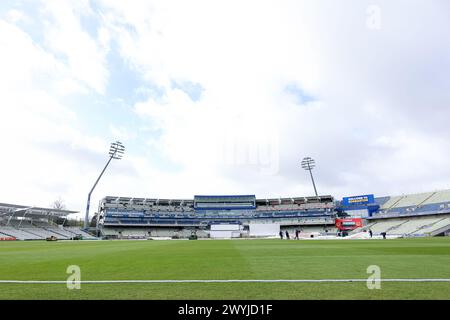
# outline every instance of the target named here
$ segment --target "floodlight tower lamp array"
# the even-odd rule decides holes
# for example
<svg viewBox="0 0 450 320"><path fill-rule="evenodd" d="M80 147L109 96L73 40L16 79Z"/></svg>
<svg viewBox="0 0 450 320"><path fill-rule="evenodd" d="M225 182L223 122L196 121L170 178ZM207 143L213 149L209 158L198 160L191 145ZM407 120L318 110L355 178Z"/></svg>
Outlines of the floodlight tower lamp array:
<svg viewBox="0 0 450 320"><path fill-rule="evenodd" d="M308 171L309 171L311 178L313 186L315 193L316 196L318 196L318 194L314 179L312 173L312 171L315 167L315 160L310 157L306 157L302 160L301 164L302 168Z"/></svg>
<svg viewBox="0 0 450 320"><path fill-rule="evenodd" d="M89 215L90 203L91 195L94 190L100 179L103 175L106 169L110 163L113 159L118 160L122 159L123 155L124 155L125 149L124 145L119 141L118 141L111 143L111 144L109 152L109 159L99 176L93 186L88 195L86 211L85 219L84 224L84 228L86 231L89 227Z"/></svg>

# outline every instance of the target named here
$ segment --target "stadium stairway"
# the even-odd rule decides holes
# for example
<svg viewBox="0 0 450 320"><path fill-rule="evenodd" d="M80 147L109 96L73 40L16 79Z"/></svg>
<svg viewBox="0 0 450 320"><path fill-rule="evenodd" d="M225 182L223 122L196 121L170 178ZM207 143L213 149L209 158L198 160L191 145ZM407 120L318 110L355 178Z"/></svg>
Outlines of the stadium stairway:
<svg viewBox="0 0 450 320"><path fill-rule="evenodd" d="M450 229L450 218L446 220L448 221L442 221L446 224L444 226L440 226L440 227L433 226L434 230L428 233L428 236L435 236L440 234L447 233Z"/></svg>
<svg viewBox="0 0 450 320"><path fill-rule="evenodd" d="M45 230L57 235L58 238L63 239L69 239L73 237L74 236L70 233L64 231L63 229L51 227L46 227L48 228L42 228L45 229Z"/></svg>
<svg viewBox="0 0 450 320"><path fill-rule="evenodd" d="M17 238L15 237L10 235L2 232L0 232L0 237L12 237Z"/></svg>
<svg viewBox="0 0 450 320"><path fill-rule="evenodd" d="M373 228L377 223L378 222L372 222L374 223L370 223L362 227L357 228L349 232L349 235L360 233L364 231L365 230L369 231L368 230Z"/></svg>
<svg viewBox="0 0 450 320"><path fill-rule="evenodd" d="M417 207L421 207L424 204L434 196L438 193L437 192L433 192L421 202L418 205L417 203Z"/></svg>
<svg viewBox="0 0 450 320"><path fill-rule="evenodd" d="M406 197L404 196L401 196L397 197L392 197L383 205L382 209L385 210L389 210L393 208L401 201Z"/></svg>
<svg viewBox="0 0 450 320"><path fill-rule="evenodd" d="M84 238L82 239L91 240L95 240L99 239L87 233L79 228L75 227L66 227L63 229L74 234L75 235L80 235Z"/></svg>
<svg viewBox="0 0 450 320"><path fill-rule="evenodd" d="M408 235L414 236L423 235L426 233L422 232L426 229L434 229L433 226L434 226L441 221L443 221L447 219L448 218L444 218L440 219L435 219L430 221L429 219L424 221L429 223L424 223L411 232L408 233Z"/></svg>
<svg viewBox="0 0 450 320"><path fill-rule="evenodd" d="M399 225L404 222L402 222L397 220L389 220L385 221L380 221L373 225L371 228L374 234L379 234L382 232L387 232L393 228Z"/></svg>
<svg viewBox="0 0 450 320"><path fill-rule="evenodd" d="M400 235L405 233L409 230L409 226L412 222L411 220L407 220L397 225L392 227L387 230L387 234L396 234Z"/></svg>
<svg viewBox="0 0 450 320"><path fill-rule="evenodd" d="M397 234L399 233L395 231L398 230L403 226L403 225L408 223L409 221L410 220L405 220L407 221L404 221L396 225L389 227L386 231L387 234Z"/></svg>
<svg viewBox="0 0 450 320"><path fill-rule="evenodd" d="M425 225L414 231L410 233L410 235L415 236L427 236L425 235L433 236L437 235L446 231L450 228L450 217L446 217L436 221L433 223Z"/></svg>
<svg viewBox="0 0 450 320"><path fill-rule="evenodd" d="M47 239L45 238L53 236L58 238L58 234L56 234L54 233L41 228L33 227L27 227L27 228L20 229L33 234L34 234L42 238L43 239Z"/></svg>
<svg viewBox="0 0 450 320"><path fill-rule="evenodd" d="M32 233L26 231L21 229L17 229L13 227L7 226L4 226L0 227L0 232L2 233L20 240L42 240L43 238L36 234Z"/></svg>
<svg viewBox="0 0 450 320"><path fill-rule="evenodd" d="M97 239L97 238L77 228L64 229L55 227L39 227L27 226L23 228L20 228L12 226L0 226L0 237L4 236L7 237L13 237L19 240L43 240L49 237L54 236L61 240L67 240L81 234L83 237L83 239Z"/></svg>

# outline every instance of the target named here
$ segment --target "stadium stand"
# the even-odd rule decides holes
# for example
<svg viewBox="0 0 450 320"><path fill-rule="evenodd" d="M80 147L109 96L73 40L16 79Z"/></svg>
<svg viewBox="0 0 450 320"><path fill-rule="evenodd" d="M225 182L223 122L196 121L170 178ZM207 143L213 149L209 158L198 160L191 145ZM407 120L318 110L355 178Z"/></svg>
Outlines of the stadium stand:
<svg viewBox="0 0 450 320"><path fill-rule="evenodd" d="M450 188L449 190L445 190L436 192L428 199L425 200L423 204L424 205L436 203L450 203Z"/></svg>
<svg viewBox="0 0 450 320"><path fill-rule="evenodd" d="M373 224L368 225L367 228L372 230L374 234L380 234L381 232L385 232L389 231L389 229L399 226L404 221L394 220L386 220L388 221L377 222Z"/></svg>
<svg viewBox="0 0 450 320"><path fill-rule="evenodd" d="M393 208L397 203L401 201L404 196L393 196L395 197L390 197L381 207L382 210L387 210Z"/></svg>
<svg viewBox="0 0 450 320"><path fill-rule="evenodd" d="M355 229L352 233L357 233L363 230L371 229L374 234L380 234L381 232L385 232L389 235L406 236L432 236L441 234L450 229L450 214L445 215L422 216L403 218L380 219L361 228Z"/></svg>
<svg viewBox="0 0 450 320"><path fill-rule="evenodd" d="M5 226L1 226L0 229L0 233L1 233L5 235L15 237L16 239L25 240L39 240L43 239L43 238L36 235L37 234L32 234L22 230L11 227Z"/></svg>
<svg viewBox="0 0 450 320"><path fill-rule="evenodd" d="M184 238L195 232L202 237L208 237L210 226L214 224L239 224L243 226L240 237L246 237L249 223L278 224L282 230L293 234L300 228L303 234L342 235L342 230L337 218L346 220L346 225L359 219L364 221L362 229L359 223L355 223L356 230L350 231L353 235L369 228L376 234L384 232L392 236L431 236L447 233L450 228L450 190L438 191L396 196L375 197L371 195L349 197L344 201L334 201L333 196L277 198L258 199L254 196L196 196L192 199L152 199L124 197L105 197L101 202L99 210L99 229L102 235L114 238L130 239L137 238L177 237Z"/></svg>
<svg viewBox="0 0 450 320"><path fill-rule="evenodd" d="M59 238L60 237L64 237L68 239L72 238L75 234L61 227L45 227L46 230L54 234Z"/></svg>
<svg viewBox="0 0 450 320"><path fill-rule="evenodd" d="M407 235L423 226L431 223L437 219L432 220L428 219L409 219L396 226L391 228L388 230L388 234L405 235Z"/></svg>
<svg viewBox="0 0 450 320"><path fill-rule="evenodd" d="M76 213L76 211L62 210L10 204L0 203L0 239L3 235L13 237L18 240L44 240L49 237L54 237L60 240L65 240L72 239L80 235L85 239L96 239L93 236L75 227L69 228L65 228L61 225L57 225L57 221L65 221L68 214Z"/></svg>
<svg viewBox="0 0 450 320"><path fill-rule="evenodd" d="M416 230L412 232L411 231L411 235L417 236L422 235L433 236L446 231L450 230L450 217L446 217L444 218L438 219L430 222L429 224L423 225Z"/></svg>
<svg viewBox="0 0 450 320"><path fill-rule="evenodd" d="M43 239L47 238L48 237L54 236L58 238L64 239L68 239L66 237L58 236L58 234L48 231L42 228L34 227L29 227L25 228L20 229L31 234L34 234L39 237Z"/></svg>
<svg viewBox="0 0 450 320"><path fill-rule="evenodd" d="M402 237L417 236L427 236L444 235L450 228L447 218L450 214L450 190L437 191L389 197L374 198L374 202L379 206L378 210L375 210L365 217L365 227L354 230L350 234L356 234L361 231L370 228L376 235L381 232L385 232L389 235L394 235ZM341 207L341 210L347 208Z"/></svg>
<svg viewBox="0 0 450 320"><path fill-rule="evenodd" d="M300 237L307 238L312 235L333 236L342 236L342 229L338 221L346 221L347 225L354 220L365 221L362 228L360 223L349 229L351 236L370 228L376 236L385 231L389 236L412 237L447 235L450 230L450 190L429 192L389 197L376 197L370 195L350 197L345 201L334 201L333 196L276 198L258 199L253 195L233 196L196 196L192 199L168 199L120 197L105 197L100 203L97 229L102 237L116 239L143 239L188 238L194 233L200 238L209 238L211 225L240 225L239 232L240 238L249 236L249 225L253 223L279 225L281 231L288 231L293 239L296 230L300 230ZM43 240L49 237L65 240L76 238L98 239L78 227L63 227L61 223L72 211L16 205L0 203L0 238L23 240Z"/></svg>
<svg viewBox="0 0 450 320"><path fill-rule="evenodd" d="M415 194L402 196L391 208L406 207L414 206L418 206L425 201L431 197L434 193L422 193L418 194Z"/></svg>
<svg viewBox="0 0 450 320"><path fill-rule="evenodd" d="M379 213L384 214L390 214L394 213L399 214L405 214L413 212L422 212L429 213L435 211L444 211L450 207L450 190L443 190L441 191L429 192L391 197L381 205Z"/></svg>
<svg viewBox="0 0 450 320"><path fill-rule="evenodd" d="M64 230L66 230L69 232L70 232L75 235L81 235L83 239L88 240L92 240L97 239L97 238L81 229L77 227L65 227Z"/></svg>
<svg viewBox="0 0 450 320"><path fill-rule="evenodd" d="M195 196L193 200L181 199L149 199L125 197L106 197L101 201L99 211L98 227L102 235L109 238L120 238L124 239L155 237L189 237L193 231L200 237L208 237L210 226L216 224L238 224L244 226L240 235L244 237L248 234L247 226L253 222L272 224L278 224L284 228L295 226L320 226L319 230L324 231L323 226L334 227L334 200L332 196L257 199L254 195L215 196L203 196Z"/></svg>

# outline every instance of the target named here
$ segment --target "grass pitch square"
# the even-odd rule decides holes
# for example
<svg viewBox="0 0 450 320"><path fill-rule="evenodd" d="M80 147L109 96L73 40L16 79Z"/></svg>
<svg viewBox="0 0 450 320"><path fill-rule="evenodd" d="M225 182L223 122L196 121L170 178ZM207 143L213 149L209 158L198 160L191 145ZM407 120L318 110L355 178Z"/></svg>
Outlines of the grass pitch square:
<svg viewBox="0 0 450 320"><path fill-rule="evenodd" d="M81 281L94 280L183 280L278 279L368 279L367 266L374 265L380 266L382 279L393 279L450 278L450 237L384 240L271 240L127 241L110 241L6 242L0 243L0 280L27 280L66 281L69 276L66 272L68 265L78 265L81 271ZM382 282L381 289L368 290L366 282L339 283L105 283L82 283L79 290L69 290L65 283L51 284L12 284L0 283L0 299L269 299L450 299L450 282Z"/></svg>

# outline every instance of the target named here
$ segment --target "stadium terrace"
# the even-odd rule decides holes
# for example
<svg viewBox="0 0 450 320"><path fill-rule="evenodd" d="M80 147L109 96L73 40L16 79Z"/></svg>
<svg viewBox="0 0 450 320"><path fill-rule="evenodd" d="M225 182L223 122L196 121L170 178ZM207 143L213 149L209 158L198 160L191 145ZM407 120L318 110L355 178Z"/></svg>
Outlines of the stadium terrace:
<svg viewBox="0 0 450 320"><path fill-rule="evenodd" d="M396 196L376 197L372 195L358 195L336 200L330 195L284 198L257 199L255 195L198 195L191 199L167 199L106 196L100 202L98 211L93 218L88 229L65 226L67 215L76 211L61 210L6 204L0 204L0 240L42 240L51 238L55 240L84 239L214 239L249 238L318 239L356 239L389 237L387 238L439 236L449 235L450 227L450 189L424 193Z"/></svg>
<svg viewBox="0 0 450 320"><path fill-rule="evenodd" d="M77 227L64 227L65 223L69 214L77 213L77 211L62 210L50 208L44 208L29 206L0 203L0 240L35 240L58 239L64 240L83 239L96 239L96 238Z"/></svg>
<svg viewBox="0 0 450 320"><path fill-rule="evenodd" d="M217 196L199 195L191 199L167 199L116 197L108 196L101 200L98 212L95 218L97 235L108 239L183 238L250 238L265 237L314 238L368 238L370 229L373 237L380 237L384 234L389 237L429 236L446 235L450 228L450 190L398 196L378 197L372 195L362 195L347 197L337 201L330 195L304 197L257 199L255 195L231 195Z"/></svg>

